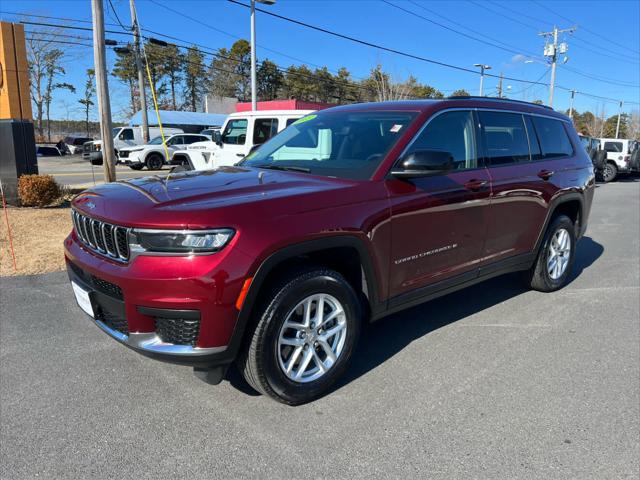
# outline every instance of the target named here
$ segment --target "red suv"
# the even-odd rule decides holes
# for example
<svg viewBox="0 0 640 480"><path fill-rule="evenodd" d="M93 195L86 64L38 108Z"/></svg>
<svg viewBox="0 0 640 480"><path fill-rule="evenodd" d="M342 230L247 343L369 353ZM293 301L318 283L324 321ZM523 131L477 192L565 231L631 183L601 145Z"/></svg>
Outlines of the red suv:
<svg viewBox="0 0 640 480"><path fill-rule="evenodd" d="M81 194L73 201L73 231L64 242L68 271L79 306L112 338L149 357L194 367L197 373L212 384L220 382L233 361L254 389L287 404L305 403L323 394L346 369L352 357L362 324L506 272L521 271L529 287L550 293L568 282L578 240L585 231L594 191L593 166L568 118L543 106L508 100L466 97L453 99L359 104L337 107L303 117L233 167L123 181L96 187Z"/></svg>

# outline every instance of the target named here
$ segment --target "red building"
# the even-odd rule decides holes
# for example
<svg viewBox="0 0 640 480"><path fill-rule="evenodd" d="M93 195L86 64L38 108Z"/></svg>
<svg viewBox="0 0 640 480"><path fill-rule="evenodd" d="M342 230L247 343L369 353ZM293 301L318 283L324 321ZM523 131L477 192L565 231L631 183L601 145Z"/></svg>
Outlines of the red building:
<svg viewBox="0 0 640 480"><path fill-rule="evenodd" d="M262 101L257 102L257 110L320 110L335 106L335 104L315 102L307 102L294 99L286 99L282 100ZM238 102L236 105L236 111L238 112L251 111L251 102Z"/></svg>

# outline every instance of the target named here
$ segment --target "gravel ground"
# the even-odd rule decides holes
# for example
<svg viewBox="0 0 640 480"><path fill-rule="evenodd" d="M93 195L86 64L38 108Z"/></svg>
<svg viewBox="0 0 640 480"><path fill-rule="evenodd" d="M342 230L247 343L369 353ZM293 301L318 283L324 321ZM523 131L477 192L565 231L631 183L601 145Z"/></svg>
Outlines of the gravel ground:
<svg viewBox="0 0 640 480"><path fill-rule="evenodd" d="M640 474L640 182L631 180L598 187L587 236L579 244L573 280L563 291L546 294L520 289L516 275L503 276L395 315L368 328L347 378L328 396L302 407L289 408L252 393L236 374L215 388L198 381L187 368L158 363L140 356L107 338L79 311L64 273L0 279L0 434L0 479L64 478L332 478L456 478L599 479L638 478Z"/></svg>

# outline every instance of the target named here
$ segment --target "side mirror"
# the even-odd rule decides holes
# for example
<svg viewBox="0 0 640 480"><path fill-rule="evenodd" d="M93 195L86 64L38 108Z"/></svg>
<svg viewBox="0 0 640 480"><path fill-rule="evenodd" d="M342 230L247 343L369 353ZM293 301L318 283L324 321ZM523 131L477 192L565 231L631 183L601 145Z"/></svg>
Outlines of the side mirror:
<svg viewBox="0 0 640 480"><path fill-rule="evenodd" d="M413 152L402 158L399 165L391 171L391 175L400 178L409 178L422 177L445 173L453 169L453 158L450 152L434 150L419 150Z"/></svg>
<svg viewBox="0 0 640 480"><path fill-rule="evenodd" d="M221 139L221 135L220 131L215 131L213 132L212 133L212 139L216 144L220 146L222 143Z"/></svg>

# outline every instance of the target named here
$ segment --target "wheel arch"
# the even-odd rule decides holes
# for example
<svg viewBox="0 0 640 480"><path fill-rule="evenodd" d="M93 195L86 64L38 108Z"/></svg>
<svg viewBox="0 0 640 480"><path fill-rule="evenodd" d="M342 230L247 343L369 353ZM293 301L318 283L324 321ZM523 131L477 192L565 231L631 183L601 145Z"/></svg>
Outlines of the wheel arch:
<svg viewBox="0 0 640 480"><path fill-rule="evenodd" d="M557 216L563 214L569 217L573 222L576 227L576 234L579 239L583 230L582 228L584 216L584 199L582 194L575 192L562 194L550 203L549 212L544 223L543 227L540 231L536 243L534 252L538 252L545 234L550 222Z"/></svg>
<svg viewBox="0 0 640 480"><path fill-rule="evenodd" d="M337 235L330 237L307 241L287 246L273 253L261 262L255 273L239 314L229 346L229 353L235 356L250 329L251 318L255 309L260 303L260 296L266 286L286 270L295 266L306 265L324 266L335 270L342 274L358 293L359 288L366 300L365 305L371 312L380 308L379 289L372 257L363 241L354 235ZM358 274L355 269L357 265Z"/></svg>

